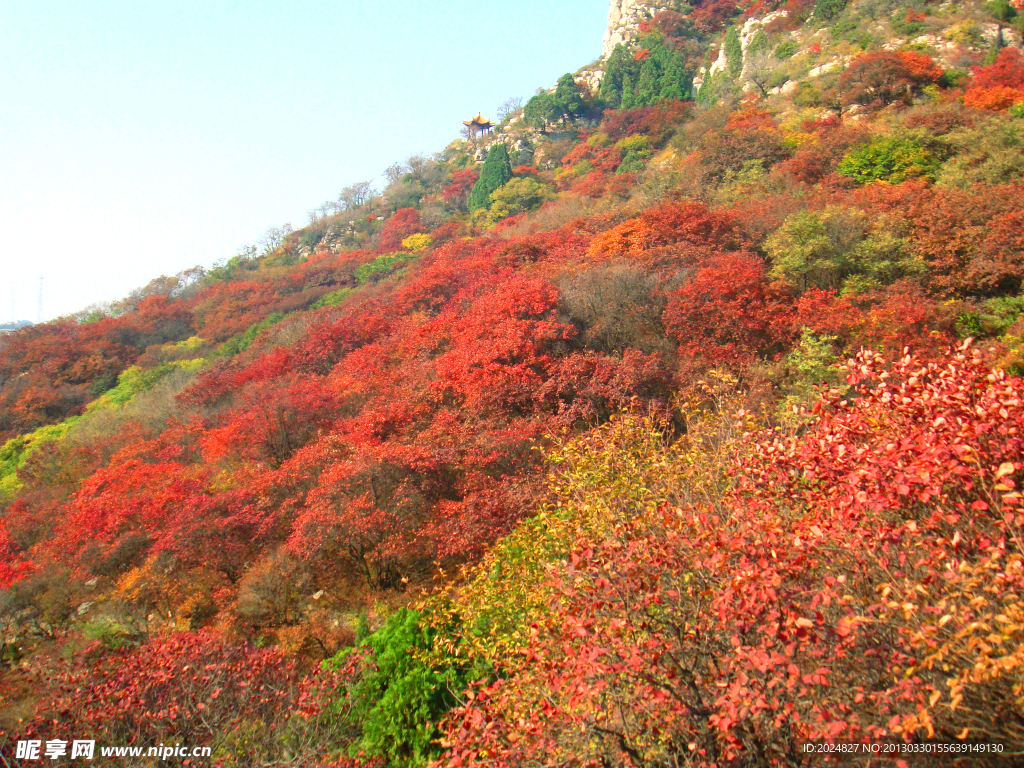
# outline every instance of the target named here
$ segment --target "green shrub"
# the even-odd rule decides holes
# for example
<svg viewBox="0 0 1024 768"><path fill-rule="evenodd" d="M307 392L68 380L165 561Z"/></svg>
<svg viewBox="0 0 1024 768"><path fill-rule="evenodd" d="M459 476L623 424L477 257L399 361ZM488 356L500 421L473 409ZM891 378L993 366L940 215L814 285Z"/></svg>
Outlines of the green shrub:
<svg viewBox="0 0 1024 768"><path fill-rule="evenodd" d="M326 234L326 230L321 228L310 228L302 231L299 237L300 244L314 250Z"/></svg>
<svg viewBox="0 0 1024 768"><path fill-rule="evenodd" d="M529 177L513 178L491 194L492 204L488 212L488 220L493 223L505 218L537 208L544 202L551 198L550 190L539 182Z"/></svg>
<svg viewBox="0 0 1024 768"><path fill-rule="evenodd" d="M379 256L373 261L359 266L354 273L355 278L360 285L376 283L395 272L404 265L420 259L417 254L405 252L398 252Z"/></svg>
<svg viewBox="0 0 1024 768"><path fill-rule="evenodd" d="M816 107L822 105L822 92L808 81L799 82L792 96L794 104L801 107Z"/></svg>
<svg viewBox="0 0 1024 768"><path fill-rule="evenodd" d="M389 619L384 626L366 638L359 647L370 652L360 663L357 678L347 691L351 719L360 726L361 737L351 748L352 757L363 751L367 756L384 758L389 766L424 766L440 752L435 742L441 735L438 726L444 714L458 702L458 697L472 679L469 669L452 658L438 658L434 648L435 630L421 621L421 613L403 608ZM349 662L353 649L348 649L326 663L336 669Z"/></svg>
<svg viewBox="0 0 1024 768"><path fill-rule="evenodd" d="M948 134L946 140L955 151L936 176L940 184L967 188L977 184L991 185L1014 182L1024 176L1024 122L1018 118L996 115L973 127L960 129ZM1023 104L1020 112L1024 114Z"/></svg>
<svg viewBox="0 0 1024 768"><path fill-rule="evenodd" d="M876 285L889 284L902 277L920 273L921 265L911 254L900 232L900 223L885 216L871 216L857 209L833 207L820 211L804 211L789 216L781 227L767 239L765 246L772 260L772 277L785 280L798 289L805 290L813 286L829 290L841 288L849 277L862 277L850 286L853 291Z"/></svg>
<svg viewBox="0 0 1024 768"><path fill-rule="evenodd" d="M220 346L215 352L215 356L232 356L248 349L262 331L281 321L285 316L280 313L273 313L266 318L252 325L242 333L233 337Z"/></svg>
<svg viewBox="0 0 1024 768"><path fill-rule="evenodd" d="M796 43L791 41L786 41L781 43L775 48L774 55L778 59L783 60L791 58L796 54L798 47Z"/></svg>
<svg viewBox="0 0 1024 768"><path fill-rule="evenodd" d="M940 164L937 158L926 149L910 139L892 138L881 138L855 149L843 158L838 167L839 173L859 183L878 181L898 183L915 178L925 178L933 180Z"/></svg>
<svg viewBox="0 0 1024 768"><path fill-rule="evenodd" d="M847 0L817 0L814 9L814 15L816 19L830 21L837 17L846 8Z"/></svg>
<svg viewBox="0 0 1024 768"><path fill-rule="evenodd" d="M994 336L1004 335L1024 312L1024 295L1016 297L996 297L986 301L979 316L981 330L987 334Z"/></svg>
<svg viewBox="0 0 1024 768"><path fill-rule="evenodd" d="M835 367L838 357L836 350L836 337L825 335L820 336L805 327L799 343L784 359L785 380L782 385L784 396L779 405L778 416L781 423L791 426L798 426L811 420L804 409L810 410L819 397L818 387L823 384L833 386L840 383L840 371Z"/></svg>
<svg viewBox="0 0 1024 768"><path fill-rule="evenodd" d="M346 287L326 294L311 305L311 309L319 309L319 308L336 306L343 302L353 292L354 288Z"/></svg>

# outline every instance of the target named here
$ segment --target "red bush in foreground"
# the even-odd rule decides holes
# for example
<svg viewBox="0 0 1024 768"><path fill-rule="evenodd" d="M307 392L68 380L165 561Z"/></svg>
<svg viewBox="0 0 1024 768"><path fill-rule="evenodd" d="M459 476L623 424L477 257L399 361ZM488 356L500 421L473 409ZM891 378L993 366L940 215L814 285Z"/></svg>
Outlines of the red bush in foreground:
<svg viewBox="0 0 1024 768"><path fill-rule="evenodd" d="M1024 690L1024 566L1019 478L1024 467L1024 388L965 349L929 365L909 356L887 367L879 356L866 352L847 368L857 399L832 391L821 403L819 421L802 437L785 439L766 433L746 459L738 460L736 490L722 501L681 505L666 501L653 519L637 520L611 541L578 541L568 568L551 579L558 599L504 679L474 692L449 726L450 766L804 765L799 746L809 740L981 739L1017 753L1024 747L1021 701Z"/></svg>

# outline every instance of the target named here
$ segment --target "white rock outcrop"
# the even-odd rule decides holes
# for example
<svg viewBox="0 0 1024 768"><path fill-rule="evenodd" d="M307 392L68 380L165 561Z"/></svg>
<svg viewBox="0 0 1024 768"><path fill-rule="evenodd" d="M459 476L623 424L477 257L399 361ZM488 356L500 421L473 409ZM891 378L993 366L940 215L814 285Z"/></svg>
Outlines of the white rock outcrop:
<svg viewBox="0 0 1024 768"><path fill-rule="evenodd" d="M607 59L617 44L626 44L636 37L640 23L651 18L661 11L670 9L669 5L659 2L652 2L648 0L610 0L610 4L607 29L604 38L602 58Z"/></svg>

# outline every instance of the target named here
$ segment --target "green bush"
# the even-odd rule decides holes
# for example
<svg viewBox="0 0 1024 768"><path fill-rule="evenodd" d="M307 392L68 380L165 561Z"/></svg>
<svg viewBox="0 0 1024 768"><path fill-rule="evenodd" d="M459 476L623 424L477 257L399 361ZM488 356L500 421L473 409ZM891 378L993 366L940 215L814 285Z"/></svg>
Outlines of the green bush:
<svg viewBox="0 0 1024 768"><path fill-rule="evenodd" d="M799 343L784 359L785 379L781 386L784 396L778 407L779 422L792 426L798 426L811 420L803 409L810 410L819 397L818 387L824 384L831 386L839 385L841 378L840 371L835 367L838 357L836 350L836 337L825 335L820 336L805 327Z"/></svg>
<svg viewBox="0 0 1024 768"><path fill-rule="evenodd" d="M774 55L778 59L783 60L791 58L796 54L798 47L796 43L791 41L786 41L781 43L775 48Z"/></svg>
<svg viewBox="0 0 1024 768"><path fill-rule="evenodd" d="M488 212L488 220L493 223L505 218L537 208L552 196L550 190L532 178L524 177L513 179L492 193L491 197L492 203Z"/></svg>
<svg viewBox="0 0 1024 768"><path fill-rule="evenodd" d="M1024 312L1024 296L1015 297L998 297L986 300L979 317L981 328L985 333L994 336L1003 335L1017 320Z"/></svg>
<svg viewBox="0 0 1024 768"><path fill-rule="evenodd" d="M765 246L771 258L773 277L785 280L798 289L805 290L813 286L828 290L839 289L850 277L860 277L850 285L853 291L873 286L889 284L902 277L918 274L922 267L911 254L901 233L899 222L884 216L871 216L857 209L833 207L820 211L805 211L791 215L767 240Z"/></svg>
<svg viewBox="0 0 1024 768"><path fill-rule="evenodd" d="M266 318L252 325L242 333L233 337L220 346L215 352L215 356L232 356L248 349L262 331L281 321L285 316L280 313L273 313Z"/></svg>
<svg viewBox="0 0 1024 768"><path fill-rule="evenodd" d="M847 4L847 0L817 0L814 9L814 15L816 19L830 21L834 19L845 10Z"/></svg>
<svg viewBox="0 0 1024 768"><path fill-rule="evenodd" d="M362 641L359 647L369 652L359 665L358 676L347 692L351 719L360 726L361 737L351 748L352 757L362 752L371 757L384 758L389 766L424 766L440 752L435 742L441 735L438 726L444 714L458 702L457 698L473 678L469 669L452 658L438 658L434 648L435 630L421 621L421 613L403 608L389 619L385 625ZM338 668L349 662L351 654L360 651L349 649L327 662L328 666Z"/></svg>
<svg viewBox="0 0 1024 768"><path fill-rule="evenodd" d="M420 259L418 254L403 252L381 255L373 261L359 266L354 273L355 278L360 285L376 283L395 272L404 265Z"/></svg>
<svg viewBox="0 0 1024 768"><path fill-rule="evenodd" d="M326 234L326 230L321 228L309 228L300 233L299 241L302 245L314 250Z"/></svg>
<svg viewBox="0 0 1024 768"><path fill-rule="evenodd" d="M798 84L796 89L793 94L793 101L797 106L804 107L816 107L822 105L822 92L816 87L808 81L803 81Z"/></svg>
<svg viewBox="0 0 1024 768"><path fill-rule="evenodd" d="M353 291L354 289L346 287L324 295L311 305L311 309L319 309L319 308L336 306L343 302Z"/></svg>
<svg viewBox="0 0 1024 768"><path fill-rule="evenodd" d="M947 135L946 140L954 151L937 175L939 184L968 188L976 184L992 185L1013 182L1024 176L1024 122L1018 118L995 115L973 127L956 130ZM1024 104L1019 111L1024 115Z"/></svg>
<svg viewBox="0 0 1024 768"><path fill-rule="evenodd" d="M926 178L933 181L940 164L937 158L926 149L910 139L892 138L881 138L855 149L843 158L838 167L839 173L859 183L878 181L898 183L915 178Z"/></svg>

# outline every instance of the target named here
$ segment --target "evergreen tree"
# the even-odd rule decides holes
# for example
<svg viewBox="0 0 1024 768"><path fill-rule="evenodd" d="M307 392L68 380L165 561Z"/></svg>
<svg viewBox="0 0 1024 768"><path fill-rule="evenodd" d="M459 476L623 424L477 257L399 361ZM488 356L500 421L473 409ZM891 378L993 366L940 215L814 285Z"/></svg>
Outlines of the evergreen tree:
<svg viewBox="0 0 1024 768"><path fill-rule="evenodd" d="M636 86L635 79L632 74L628 73L623 77L622 86L622 92L620 106L621 109L626 110L632 109L636 107L636 96L635 98Z"/></svg>
<svg viewBox="0 0 1024 768"><path fill-rule="evenodd" d="M540 93L531 98L524 107L523 118L527 125L544 131L548 125L556 122L564 117L561 103L555 95L548 93Z"/></svg>
<svg viewBox="0 0 1024 768"><path fill-rule="evenodd" d="M735 27L731 27L726 34L724 44L729 73L732 78L736 78L741 74L743 65L743 52L738 29Z"/></svg>
<svg viewBox="0 0 1024 768"><path fill-rule="evenodd" d="M605 74L600 87L600 95L609 108L617 109L621 107L625 93L632 88L632 82L629 89L625 86L627 78L634 82L639 70L639 65L624 45L618 43L615 47L606 64Z"/></svg>
<svg viewBox="0 0 1024 768"><path fill-rule="evenodd" d="M693 81L687 70L682 56L659 41L649 47L649 54L642 64L634 89L631 79L624 79L624 87L622 107L626 109L651 106L662 100L673 99L682 100L689 98Z"/></svg>
<svg viewBox="0 0 1024 768"><path fill-rule="evenodd" d="M557 82L554 97L559 103L564 119L572 119L579 116L583 110L583 96L578 84L570 73L566 73Z"/></svg>
<svg viewBox="0 0 1024 768"><path fill-rule="evenodd" d="M748 47L747 55L752 55L770 50L771 44L768 36L762 28L755 35Z"/></svg>
<svg viewBox="0 0 1024 768"><path fill-rule="evenodd" d="M479 177L468 198L467 205L470 212L483 208L489 207L491 200L491 193L509 181L512 177L512 172L510 160L507 148L504 143L498 143L490 148Z"/></svg>

